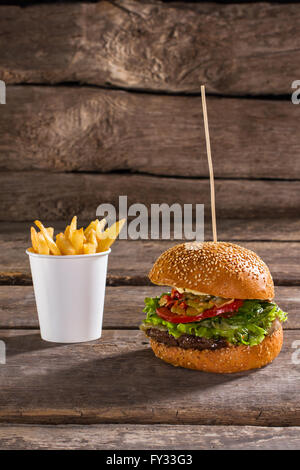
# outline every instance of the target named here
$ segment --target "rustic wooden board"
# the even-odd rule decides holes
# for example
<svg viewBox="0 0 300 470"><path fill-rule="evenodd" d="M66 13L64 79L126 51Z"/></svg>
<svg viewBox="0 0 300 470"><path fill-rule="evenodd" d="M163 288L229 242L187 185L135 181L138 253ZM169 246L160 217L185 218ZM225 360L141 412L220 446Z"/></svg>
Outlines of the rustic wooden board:
<svg viewBox="0 0 300 470"><path fill-rule="evenodd" d="M299 366L292 363L292 354L296 351L294 342L299 340L299 330L286 331L283 350L273 364L260 370L229 375L210 374L175 368L155 358L143 333L136 331L104 331L101 340L95 342L67 345L43 342L39 336L39 332L31 330L0 330L0 339L6 342L7 354L6 366L1 366L0 383L0 422L39 424L89 424L103 423L164 424L192 424L296 426L300 425L299 388L300 373Z"/></svg>
<svg viewBox="0 0 300 470"><path fill-rule="evenodd" d="M174 425L129 425L113 424L99 425L58 425L54 426L48 425L0 425L0 450L66 450L76 449L87 450L101 449L110 450L151 450L182 450L180 449L190 450L194 449L203 450L299 450L300 427L220 426Z"/></svg>
<svg viewBox="0 0 300 470"><path fill-rule="evenodd" d="M13 86L7 88L7 104L1 108L0 121L0 169L19 170L35 169L57 171L90 171L105 172L123 170L134 172L172 176L208 177L208 170L204 136L201 101L200 97L164 96L145 94L138 94L84 87L57 87ZM288 101L238 99L208 97L208 108L215 174L217 178L300 178L300 160L294 157L300 153L300 143L293 124L298 120L299 109Z"/></svg>
<svg viewBox="0 0 300 470"><path fill-rule="evenodd" d="M180 241L139 240L135 241L129 240L118 240L114 245L109 259L108 274L108 285L115 285L127 284L144 285L149 283L147 274L158 256L169 247ZM300 285L300 269L298 260L300 259L300 242L243 242L239 244L257 252L269 266L276 284L281 285ZM14 233L9 230L0 234L1 249L0 258L0 284L31 284L31 279L28 259L24 252L30 244L29 237L29 230L30 224L25 224L26 230ZM4 223L4 228L8 226Z"/></svg>
<svg viewBox="0 0 300 470"><path fill-rule="evenodd" d="M296 242L300 242L300 217L295 218L288 218L284 217L278 218L247 219L239 218L218 218L217 222L218 234L219 239L225 241L237 242L248 241L265 241L270 242L275 241ZM17 241L23 241L25 247L29 241L29 231L33 221L28 222L18 222L14 221L0 222L0 242ZM62 231L70 221L71 214L63 220L52 220L42 219L45 225L55 227L55 233ZM210 216L205 219L205 239L212 239L211 222ZM77 223L81 226L85 226L89 224L90 220L83 220L81 217ZM174 240L172 225L171 226L171 240ZM273 210L272 215L276 215Z"/></svg>
<svg viewBox="0 0 300 470"><path fill-rule="evenodd" d="M39 5L25 8L1 6L1 28L0 48L1 61L0 78L9 83L59 83L67 81L137 89L173 92L199 92L201 83L206 83L210 92L225 94L290 94L290 84L299 76L299 64L295 57L300 13L296 5L271 5L266 3L238 5L192 4L162 4L158 2L134 2L130 0L120 2L101 2L94 4L80 3L61 5ZM47 35L43 28L47 24Z"/></svg>
<svg viewBox="0 0 300 470"><path fill-rule="evenodd" d="M112 203L117 209L119 204L119 195L128 195L128 207L134 203L141 203L146 205L149 216L151 204L168 204L179 203L183 208L183 204L204 204L208 215L210 200L209 182L207 179L163 178L141 175L115 174L104 175L100 174L68 174L64 173L52 174L48 172L0 172L0 184L2 191L0 214L0 221L21 220L30 222L35 218L49 219L56 220L70 218L73 213L86 220L94 218L98 205L102 203ZM267 218L275 215L279 217L299 218L300 200L300 181L273 181L231 180L217 180L215 183L216 193L217 215L232 218Z"/></svg>
<svg viewBox="0 0 300 470"><path fill-rule="evenodd" d="M164 288L157 286L121 286L117 287L107 287L106 291L103 329L117 329L126 328L137 329L139 325L145 316L142 311L144 307L144 298L159 295L164 291ZM33 289L31 286L0 286L0 328L31 328L38 328L38 322ZM300 329L300 291L298 287L276 287L276 302L283 310L289 313L289 319L284 325L284 329Z"/></svg>

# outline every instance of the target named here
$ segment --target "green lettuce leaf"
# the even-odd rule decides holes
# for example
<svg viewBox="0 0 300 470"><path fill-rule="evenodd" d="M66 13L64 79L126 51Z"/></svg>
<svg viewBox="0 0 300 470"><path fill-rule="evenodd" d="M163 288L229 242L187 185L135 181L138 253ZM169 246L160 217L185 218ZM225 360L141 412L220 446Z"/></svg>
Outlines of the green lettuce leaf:
<svg viewBox="0 0 300 470"><path fill-rule="evenodd" d="M166 328L170 334L177 338L183 334L188 334L211 339L225 339L230 343L238 345L241 344L252 346L256 345L263 341L276 317L282 322L286 321L287 315L275 303L258 300L245 300L242 306L234 316L229 318L215 317L192 323L178 324L172 323L162 319L156 314L156 310L159 306L159 296L154 298L146 298L144 312L148 315L143 322L144 326L161 326Z"/></svg>

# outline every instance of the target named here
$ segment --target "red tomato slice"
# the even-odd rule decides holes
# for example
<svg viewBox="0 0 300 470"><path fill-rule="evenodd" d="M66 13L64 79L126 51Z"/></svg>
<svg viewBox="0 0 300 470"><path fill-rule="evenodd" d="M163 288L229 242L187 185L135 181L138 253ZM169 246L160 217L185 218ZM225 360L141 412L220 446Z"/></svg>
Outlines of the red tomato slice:
<svg viewBox="0 0 300 470"><path fill-rule="evenodd" d="M239 299L237 299L230 303L218 308L217 306L214 307L194 316L182 315L178 315L173 313L166 307L161 307L156 309L156 313L162 318L167 321L174 323L187 323L199 321L208 318L210 318L224 314L227 314L231 312L235 312L242 306L244 301Z"/></svg>

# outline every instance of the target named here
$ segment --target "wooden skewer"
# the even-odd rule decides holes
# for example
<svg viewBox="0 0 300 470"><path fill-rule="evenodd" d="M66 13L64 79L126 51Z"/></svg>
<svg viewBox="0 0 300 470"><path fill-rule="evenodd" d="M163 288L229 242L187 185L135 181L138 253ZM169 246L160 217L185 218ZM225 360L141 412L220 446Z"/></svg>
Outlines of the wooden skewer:
<svg viewBox="0 0 300 470"><path fill-rule="evenodd" d="M212 224L213 234L213 238L214 242L217 242L216 214L215 207L215 199L214 178L213 167L211 155L210 137L209 134L208 120L206 102L205 87L203 84L201 87L201 93L203 113L206 143L206 147L207 153L210 178L211 205Z"/></svg>

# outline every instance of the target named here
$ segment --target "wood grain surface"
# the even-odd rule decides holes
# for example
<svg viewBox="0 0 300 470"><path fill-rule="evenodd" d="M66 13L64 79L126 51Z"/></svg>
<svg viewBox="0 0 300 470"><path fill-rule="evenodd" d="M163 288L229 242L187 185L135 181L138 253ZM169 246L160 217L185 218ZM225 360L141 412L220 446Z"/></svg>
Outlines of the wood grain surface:
<svg viewBox="0 0 300 470"><path fill-rule="evenodd" d="M290 218L286 217L276 218L261 218L254 219L250 218L227 218L225 219L220 217L217 221L218 227L218 236L220 240L232 242L253 241L260 241L271 242L275 241L292 242L300 241L300 217ZM33 223L33 218L31 221L23 222L12 221L4 222L0 222L0 242L4 242L15 241L17 242L24 241L24 248L29 243L29 233L30 227ZM55 227L55 233L63 231L70 222L72 215L68 215L64 220L51 220L43 218L43 223L47 226ZM206 241L212 239L211 224L210 216L206 218L204 226L204 233ZM90 219L85 220L81 218L77 221L80 226L88 226ZM171 235L170 240L174 240L173 226L171 222ZM275 210L271 215L276 216ZM151 232L149 226L149 238Z"/></svg>
<svg viewBox="0 0 300 470"><path fill-rule="evenodd" d="M208 170L203 129L202 109L200 97L167 96L97 89L90 87L59 87L13 86L7 88L7 104L1 107L0 120L1 137L0 142L0 169L18 170L77 171L105 172L122 171L169 176L208 177ZM263 178L300 179L300 160L294 156L300 153L300 145L295 126L299 116L299 109L289 101L259 100L208 97L208 110L215 176L219 178ZM264 197L259 193L256 199L261 203Z"/></svg>
<svg viewBox="0 0 300 470"><path fill-rule="evenodd" d="M108 285L115 285L130 284L141 285L150 284L147 275L157 257L168 248L181 241L157 240L118 240L114 245L109 259L108 270ZM30 246L29 232L30 224L16 224L23 229L12 233L13 224L2 224L0 235L1 250L0 257L0 284L31 284L31 278L28 258L24 251ZM300 242L278 242L242 241L240 244L258 253L268 265L272 273L275 284L282 285L300 285L300 269L299 265L300 253ZM262 227L266 221L261 221Z"/></svg>
<svg viewBox="0 0 300 470"><path fill-rule="evenodd" d="M47 172L23 172L0 172L0 184L2 191L0 214L0 221L31 221L36 218L57 220L62 219L69 219L74 213L84 220L90 220L94 218L98 206L103 203L111 203L118 211L120 195L127 195L128 207L136 203L144 204L147 208L149 217L151 205L165 203L169 205L177 203L183 208L185 204L204 204L208 215L210 202L209 181L205 179L159 178L153 176L120 174L68 174L64 173L54 174ZM300 200L300 181L282 181L216 180L215 185L217 214L225 218L265 218L285 216L293 219L299 218Z"/></svg>
<svg viewBox="0 0 300 470"><path fill-rule="evenodd" d="M0 78L8 83L47 83L76 82L144 90L198 93L201 84L206 83L209 92L224 94L290 94L292 81L299 76L298 51L296 45L299 38L298 26L300 15L297 5L289 4L273 5L265 3L238 5L190 4L164 4L155 1L143 2L124 0L115 2L81 3L54 5L34 5L25 9L15 6L1 6L1 21L0 53L1 59Z"/></svg>
<svg viewBox="0 0 300 470"><path fill-rule="evenodd" d="M140 324L145 317L143 310L145 297L154 297L161 294L166 289L158 286L123 286L109 287L106 288L103 329L137 329ZM0 286L0 328L5 329L12 328L17 329L34 328L38 328L38 321L34 296L33 286ZM300 329L300 291L299 287L281 287L277 286L276 289L275 301L283 310L289 313L288 321L282 326L286 329Z"/></svg>
<svg viewBox="0 0 300 470"><path fill-rule="evenodd" d="M264 449L273 450L299 450L300 427L222 426L176 425L155 425L109 424L99 425L45 425L41 426L33 425L0 425L0 450L20 449L54 450L73 449L92 450L96 449L115 450L142 450L146 449L157 450L183 450L195 450L260 450Z"/></svg>
<svg viewBox="0 0 300 470"><path fill-rule="evenodd" d="M6 365L1 365L0 388L0 421L13 423L62 424L130 423L135 424L186 424L300 426L299 387L299 365L292 364L292 354L296 352L295 341L299 341L299 330L286 330L283 349L279 356L271 365L256 371L245 372L232 375L218 375L175 368L155 358L143 333L138 331L105 330L99 341L71 345L42 342L37 330L0 330L0 339L5 342L7 354Z"/></svg>

